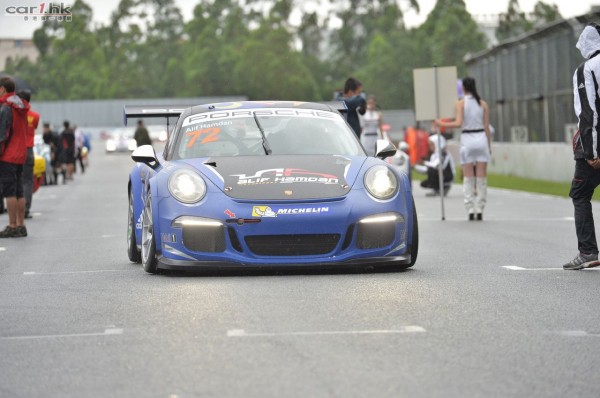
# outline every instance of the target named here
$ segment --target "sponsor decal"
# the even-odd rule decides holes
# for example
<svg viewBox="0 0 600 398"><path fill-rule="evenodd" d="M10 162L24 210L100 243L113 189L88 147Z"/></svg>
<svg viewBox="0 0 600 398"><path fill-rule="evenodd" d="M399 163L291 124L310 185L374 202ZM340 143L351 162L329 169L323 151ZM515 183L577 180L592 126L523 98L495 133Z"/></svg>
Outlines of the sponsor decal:
<svg viewBox="0 0 600 398"><path fill-rule="evenodd" d="M144 213L140 213L140 215L136 223L136 229L137 229L141 230L142 228L142 214Z"/></svg>
<svg viewBox="0 0 600 398"><path fill-rule="evenodd" d="M329 213L329 207L316 206L312 207L278 207L274 208L270 206L253 206L252 216L257 217L275 217L289 215L312 215L324 213Z"/></svg>
<svg viewBox="0 0 600 398"><path fill-rule="evenodd" d="M335 113L326 111L322 111L307 109L281 108L272 108L270 109L248 109L226 110L221 110L214 112L205 112L188 116L182 124L182 127L186 127L193 124L204 123L211 123L220 121L223 119L248 118L253 118L255 114L257 117L266 116L302 117L316 118L333 119L337 117Z"/></svg>
<svg viewBox="0 0 600 398"><path fill-rule="evenodd" d="M202 129L186 132L185 135L190 138L186 146L188 148L193 147L196 142L200 137L204 136L203 140L199 140L200 144L205 144L209 142L214 142L218 141L218 135L221 129L217 127L209 127L211 128Z"/></svg>
<svg viewBox="0 0 600 398"><path fill-rule="evenodd" d="M252 216L257 217L277 217L277 214L268 206L253 206L252 215Z"/></svg>
<svg viewBox="0 0 600 398"><path fill-rule="evenodd" d="M234 214L231 210L227 209L224 212L227 216L231 218L235 218L236 217L235 212Z"/></svg>
<svg viewBox="0 0 600 398"><path fill-rule="evenodd" d="M259 170L253 175L239 174L230 176L234 177L238 177L238 185L246 185L267 184L278 183L282 184L293 183L303 183L334 184L338 184L339 180L335 175L325 173L315 172L303 169L293 168L277 168L273 169Z"/></svg>

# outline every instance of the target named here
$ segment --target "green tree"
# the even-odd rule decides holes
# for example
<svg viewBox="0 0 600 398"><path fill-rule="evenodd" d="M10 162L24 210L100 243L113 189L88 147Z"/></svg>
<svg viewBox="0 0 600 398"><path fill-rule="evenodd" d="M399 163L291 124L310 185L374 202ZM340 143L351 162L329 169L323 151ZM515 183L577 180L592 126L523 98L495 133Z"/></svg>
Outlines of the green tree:
<svg viewBox="0 0 600 398"><path fill-rule="evenodd" d="M421 45L419 51L426 63L421 67L453 65L457 65L459 76L467 72L463 59L467 53L473 53L485 49L487 44L487 40L484 34L480 32L476 23L467 11L463 0L438 0L434 8L423 25L416 29L416 38Z"/></svg>

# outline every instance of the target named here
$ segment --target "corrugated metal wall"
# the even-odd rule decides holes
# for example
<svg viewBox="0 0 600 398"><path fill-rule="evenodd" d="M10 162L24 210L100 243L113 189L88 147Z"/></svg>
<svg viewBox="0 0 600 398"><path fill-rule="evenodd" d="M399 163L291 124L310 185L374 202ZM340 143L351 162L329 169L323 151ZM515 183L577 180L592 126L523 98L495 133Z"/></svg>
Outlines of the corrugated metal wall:
<svg viewBox="0 0 600 398"><path fill-rule="evenodd" d="M569 142L577 120L573 108L573 98L572 77L575 69L584 60L575 45L582 30L588 22L600 22L600 12L546 25L533 32L510 41L506 41L491 49L473 56L467 59L468 74L476 79L478 90L482 98L486 100L490 107L490 120L496 131L495 140L507 142Z"/></svg>
<svg viewBox="0 0 600 398"><path fill-rule="evenodd" d="M123 125L123 107L126 105L193 105L217 102L228 102L246 100L248 97L238 96L231 96L229 97L211 97L177 98L131 99L97 100L50 101L35 101L34 97L31 105L33 110L40 113L41 119L39 128L40 130L43 123L47 122L56 128L62 128L63 120L69 120L72 125L77 125L83 127L117 127ZM155 120L152 124L156 124Z"/></svg>

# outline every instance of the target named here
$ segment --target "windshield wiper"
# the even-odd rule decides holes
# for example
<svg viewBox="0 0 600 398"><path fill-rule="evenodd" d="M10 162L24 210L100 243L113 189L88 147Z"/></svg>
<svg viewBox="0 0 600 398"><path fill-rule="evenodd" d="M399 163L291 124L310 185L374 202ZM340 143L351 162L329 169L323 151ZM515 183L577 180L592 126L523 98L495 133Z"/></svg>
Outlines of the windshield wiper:
<svg viewBox="0 0 600 398"><path fill-rule="evenodd" d="M253 116L261 134L262 140L262 145L264 149L266 155L271 155L272 151L269 144L267 140L263 129L255 113L256 112L253 112Z"/></svg>

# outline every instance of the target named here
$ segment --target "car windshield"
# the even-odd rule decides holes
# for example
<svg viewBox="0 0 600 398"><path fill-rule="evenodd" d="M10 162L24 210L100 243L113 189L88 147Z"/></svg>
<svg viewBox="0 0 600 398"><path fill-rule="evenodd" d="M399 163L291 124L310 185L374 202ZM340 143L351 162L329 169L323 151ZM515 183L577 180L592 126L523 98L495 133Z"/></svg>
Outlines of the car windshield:
<svg viewBox="0 0 600 398"><path fill-rule="evenodd" d="M178 134L173 158L182 159L213 156L264 156L268 153L274 155L312 155L316 154L356 156L365 154L353 133L339 114L332 112L302 109L258 109L249 111L201 113L186 117Z"/></svg>

